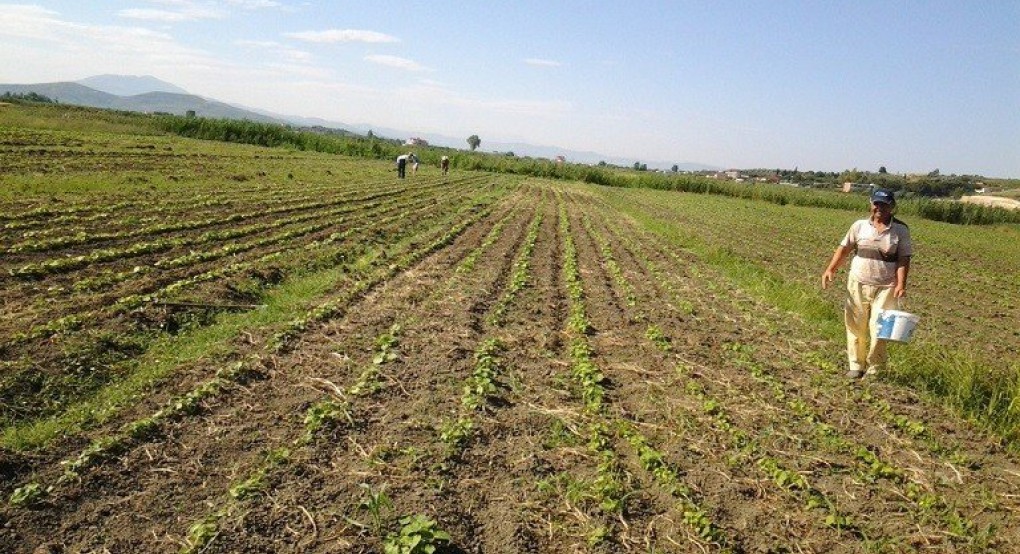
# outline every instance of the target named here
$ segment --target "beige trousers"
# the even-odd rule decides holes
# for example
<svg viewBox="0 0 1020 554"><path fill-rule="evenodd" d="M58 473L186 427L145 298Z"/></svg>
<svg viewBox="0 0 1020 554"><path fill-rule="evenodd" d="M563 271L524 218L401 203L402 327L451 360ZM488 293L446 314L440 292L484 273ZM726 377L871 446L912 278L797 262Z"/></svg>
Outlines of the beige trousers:
<svg viewBox="0 0 1020 554"><path fill-rule="evenodd" d="M848 296L846 300L844 312L847 335L847 350L850 369L862 371L867 369L869 373L884 371L887 363L886 340L876 340L877 329L877 319L879 311L885 309L898 309L899 301L893 295L894 287L862 284L851 274L848 280Z"/></svg>

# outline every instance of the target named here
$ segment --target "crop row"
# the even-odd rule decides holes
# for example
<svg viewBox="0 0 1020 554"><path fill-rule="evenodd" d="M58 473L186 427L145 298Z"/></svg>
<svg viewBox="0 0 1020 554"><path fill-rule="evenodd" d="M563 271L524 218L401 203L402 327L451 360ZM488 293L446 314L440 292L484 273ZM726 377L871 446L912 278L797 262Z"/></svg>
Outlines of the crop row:
<svg viewBox="0 0 1020 554"><path fill-rule="evenodd" d="M284 251L274 251L251 260L241 261L222 266L169 283L156 290L131 294L112 301L106 310L93 310L65 316L33 327L21 333L14 335L8 346L80 328L88 322L100 320L106 316L134 309L202 283L219 279L242 272L283 256ZM427 209L434 207L434 203L427 199L407 205L405 209L395 214L374 221L372 225L361 227L350 225L345 231L334 233L322 239L291 249L297 252L310 252L337 243L345 241L357 233L368 235L376 229L401 221L417 213L415 208ZM335 253L328 252L318 257L327 263L335 257Z"/></svg>
<svg viewBox="0 0 1020 554"><path fill-rule="evenodd" d="M321 222L244 243L233 243L208 251L192 251L186 255L156 261L150 265L136 267L120 272L110 271L75 282L71 287L77 291L95 291L143 274L151 273L155 271L182 268L231 256L283 242L319 231L332 226L352 224L339 216L354 213L362 219L370 220L397 205L412 207L406 197L385 202L377 200L353 206L349 205L326 211L278 219L271 222L206 233L190 242L189 246L199 246L208 242L219 242L229 239L238 238L285 226L312 220L327 220Z"/></svg>
<svg viewBox="0 0 1020 554"><path fill-rule="evenodd" d="M331 384L333 393L327 398L310 406L305 415L305 434L294 443L299 446L314 444L317 436L338 431L345 426L354 426L353 412L357 399L369 397L382 389L380 376L384 367L398 359L402 324L398 321L375 339L371 362L358 375L353 383L343 389ZM462 405L468 411L482 408L487 399L497 392L496 382L501 366L499 354L503 347L496 339L490 339L481 345L475 355L475 363L472 374L464 386ZM195 552L207 545L218 529L222 520L233 513L233 507L241 500L235 492L239 484L234 484L229 488L230 498L214 512L196 521L190 528L187 540L189 545L181 552ZM427 540L431 542L449 542L449 536L434 529L435 523L421 516L413 517L398 517L402 527L399 532L386 535L383 544L397 544L405 537L421 540L423 531L430 530ZM383 508L392 507L385 493L385 485L377 489L364 482L361 486L367 496L358 506L371 517L371 525L364 525L352 520L359 527L379 533L383 530ZM473 425L467 416L463 416L442 427L440 439L448 447L447 454L451 454L465 442ZM504 217L494 225L486 239L491 239L500 233L508 220ZM487 240L473 251L476 257L495 240ZM252 472L264 482L264 464ZM432 292L431 298L443 297L445 288ZM453 280L447 282L446 289L454 286ZM440 238L434 245L449 242ZM460 274L470 273L471 269L464 269ZM318 317L313 311L308 319ZM277 335L277 350L281 345ZM516 213L513 209L507 217Z"/></svg>
<svg viewBox="0 0 1020 554"><path fill-rule="evenodd" d="M910 511L919 525L939 520L947 535L955 540L977 548L987 548L992 542L992 530L974 525L945 499L924 483L907 478L908 472L883 459L873 449L842 436L803 400L788 393L784 384L752 357L750 349L738 344L728 347L737 365L748 368L754 379L767 386L775 399L781 403L809 429L823 449L850 457L857 462L856 471L860 481L870 483L877 479L891 480L898 488L898 496L915 504ZM735 447L756 456L756 465L779 485L806 495L808 507L829 507L825 523L831 526L844 527L851 523L849 519L835 511L832 505L822 493L808 484L802 477L783 467L779 461L754 447L750 436L736 428L727 417L721 402L707 395L704 388L694 383L688 383L688 391L703 401L705 413L713 417L715 427L730 434ZM888 403L882 401L888 418L896 422L899 427L910 429L916 434L923 434L923 427L900 416L892 416ZM651 326L646 335L657 347L666 352L671 352L670 342L657 327Z"/></svg>
<svg viewBox="0 0 1020 554"><path fill-rule="evenodd" d="M722 529L714 523L693 492L680 478L680 472L667 463L660 452L627 419L611 415L604 404L605 392L602 384L605 378L593 360L594 353L587 338L591 325L586 315L584 287L578 267L578 253L571 232L566 207L561 205L560 231L564 238L564 262L563 271L570 301L568 324L570 340L569 350L572 361L571 374L581 390L581 396L590 414L597 416L594 423L589 424L591 436L589 446L601 460L595 490L603 499L602 508L615 507L619 512L624 509L620 484L621 469L611 445L611 429L634 448L640 466L677 501L685 523L693 529L699 540L718 545L725 552L731 541Z"/></svg>
<svg viewBox="0 0 1020 554"><path fill-rule="evenodd" d="M267 378L272 375L264 370L264 355L255 353L218 371L214 378L201 384L184 394L173 398L162 408L151 415L125 424L116 434L95 439L77 455L60 463L64 470L49 486L36 481L17 488L8 500L10 504L15 506L36 504L61 486L80 478L85 471L120 454L133 445L153 438L169 422L197 413L203 403L230 390L235 386L255 378ZM397 262L372 271L368 269L356 288L344 290L340 298L327 304L328 312L316 307L300 319L293 322L267 342L264 348L266 354L279 351L288 339L296 338L296 329L306 330L314 323L318 323L341 314L344 307L351 304L367 292L450 242L467 228L488 214L488 209L470 214L430 242L398 257ZM377 382L379 367L396 359L400 325L395 325L376 340L376 351L372 366L365 370L347 392L351 396L370 394L379 388ZM334 419L331 414L339 413L323 405L315 405L306 416L306 435L299 443L308 444L325 425Z"/></svg>
<svg viewBox="0 0 1020 554"><path fill-rule="evenodd" d="M327 200L293 202L280 205L265 204L250 212L242 213L217 214L203 219L171 222L136 228L128 228L120 231L92 233L79 232L73 235L53 238L40 241L27 241L10 246L6 252L10 254L51 250L112 240L133 238L240 222L252 219L293 212L314 210L354 202L366 201L399 194L402 189L396 187L359 196L355 193L344 194ZM23 269L12 274L33 276L34 274Z"/></svg>
<svg viewBox="0 0 1020 554"><path fill-rule="evenodd" d="M363 178L348 180L341 187L334 183L304 185L299 188L293 184L288 184L284 189L272 184L249 188L234 187L222 192L201 192L188 195L192 191L175 190L173 199L141 200L122 201L105 206L102 211L85 216L61 216L48 220L37 220L9 223L0 228L7 231L46 225L44 229L24 232L24 238L29 238L63 232L69 236L59 240L71 242L79 237L87 239L89 228L85 226L71 227L76 223L100 223L104 229L135 227L140 223L194 216L199 213L211 209L221 212L224 207L239 211L242 207L279 209L289 205L296 208L311 202L340 198L361 192L377 189L381 182L376 179ZM46 245L25 244L9 248L11 252L43 249ZM147 228L134 228L131 232L144 234ZM110 220L115 214L120 220ZM102 206L102 201L92 201ZM156 226L153 231L161 230Z"/></svg>
<svg viewBox="0 0 1020 554"><path fill-rule="evenodd" d="M256 267L274 261L285 273L314 271L330 268L348 262L365 263L358 253L363 251L367 253L372 243L364 241L334 248L325 247L334 242L348 243L348 239L379 231L393 225L397 233L387 232L388 240L397 240L422 224L434 219L418 215L437 209L434 202L423 207L408 211L403 211L377 222L371 227L351 228L294 250L285 256L279 252L268 254L257 259L219 267L201 274L175 282L149 294L125 296L105 308L63 317L15 338L5 346L9 348L41 336L90 326L103 325L111 316L132 311L163 299L206 281L212 281L251 267ZM318 308L304 320L294 322L273 340L284 344L292 334L299 332L306 325L330 316L338 307L333 303L326 303ZM458 213L482 212L493 197L502 195L502 189L479 191L474 199L468 198L454 204L451 208L466 204ZM388 264L388 273L395 274L404 264L411 263L415 259L397 259ZM452 239L462 229L458 228L430 244L433 249ZM358 281L351 290L351 294L361 293L373 284L368 281ZM33 412L44 408L35 406L35 399L25 399L19 406L27 402ZM54 386L75 376L61 374ZM432 250L416 253L419 258ZM8 386L18 386L16 379ZM404 223L414 222L413 226Z"/></svg>

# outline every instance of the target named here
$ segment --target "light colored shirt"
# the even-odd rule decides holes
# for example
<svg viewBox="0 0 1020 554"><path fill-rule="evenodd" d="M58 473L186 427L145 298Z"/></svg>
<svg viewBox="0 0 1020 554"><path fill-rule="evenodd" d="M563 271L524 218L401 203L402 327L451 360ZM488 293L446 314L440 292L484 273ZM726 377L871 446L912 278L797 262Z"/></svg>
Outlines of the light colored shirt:
<svg viewBox="0 0 1020 554"><path fill-rule="evenodd" d="M894 286L896 282L896 270L898 262L912 256L912 245L908 227L902 223L893 220L886 229L880 232L875 227L869 218L855 221L841 243L841 246L853 248L856 254L851 262L850 271L860 283L879 286Z"/></svg>

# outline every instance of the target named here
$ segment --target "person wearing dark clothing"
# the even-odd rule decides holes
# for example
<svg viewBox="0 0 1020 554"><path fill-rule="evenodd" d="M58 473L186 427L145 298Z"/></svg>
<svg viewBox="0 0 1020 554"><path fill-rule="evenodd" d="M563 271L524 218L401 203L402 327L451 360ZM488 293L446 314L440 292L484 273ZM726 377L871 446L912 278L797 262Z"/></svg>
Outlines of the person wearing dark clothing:
<svg viewBox="0 0 1020 554"><path fill-rule="evenodd" d="M408 154L404 154L397 157L396 163L397 167L398 179L404 179L406 174L406 169L409 156Z"/></svg>

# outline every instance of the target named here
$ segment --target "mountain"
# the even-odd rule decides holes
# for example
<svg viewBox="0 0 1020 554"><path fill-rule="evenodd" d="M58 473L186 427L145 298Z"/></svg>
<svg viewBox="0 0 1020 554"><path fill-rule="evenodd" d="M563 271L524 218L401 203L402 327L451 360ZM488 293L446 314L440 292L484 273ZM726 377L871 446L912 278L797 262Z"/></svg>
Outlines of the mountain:
<svg viewBox="0 0 1020 554"><path fill-rule="evenodd" d="M85 78L78 81L22 85L0 85L0 94L36 92L62 103L102 108L143 112L162 112L184 115L190 110L203 117L237 119L311 127L323 127L351 131L362 134L372 131L376 136L404 140L411 137L423 138L433 145L461 149L466 148L466 137L459 138L429 133L412 132L363 124L350 124L317 118L282 115L258 109L236 106L190 94L186 90L151 76L131 76L107 74ZM512 152L516 155L553 159L563 155L568 162L595 164L601 161L614 165L629 167L635 162L645 163L650 169L670 169L675 163L680 170L692 171L721 169L710 165L687 162L683 163L615 157L589 151L577 151L553 146L537 145L518 142L499 142L482 137L482 151Z"/></svg>
<svg viewBox="0 0 1020 554"><path fill-rule="evenodd" d="M26 85L8 85L0 84L0 94L7 92L22 94L33 92L46 96L60 103L119 110L142 112L163 112L184 115L189 111L194 111L198 116L216 118L243 119L270 123L287 124L286 120L265 115L257 112L236 107L220 102L203 98L195 95L170 92L149 92L127 96L121 96L97 90L78 83L70 82L60 82Z"/></svg>
<svg viewBox="0 0 1020 554"><path fill-rule="evenodd" d="M144 76L118 75L107 74L89 77L75 82L99 91L119 96L131 96L153 92L166 92L186 95L191 94L184 89L172 84L148 75Z"/></svg>
<svg viewBox="0 0 1020 554"><path fill-rule="evenodd" d="M60 82L56 83L49 83L22 85L18 84L5 85L0 84L0 93L25 94L34 92L55 100L61 103L106 108L111 108L118 100L117 96L90 88L79 84L68 82Z"/></svg>

